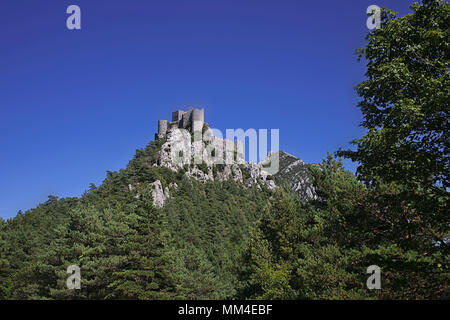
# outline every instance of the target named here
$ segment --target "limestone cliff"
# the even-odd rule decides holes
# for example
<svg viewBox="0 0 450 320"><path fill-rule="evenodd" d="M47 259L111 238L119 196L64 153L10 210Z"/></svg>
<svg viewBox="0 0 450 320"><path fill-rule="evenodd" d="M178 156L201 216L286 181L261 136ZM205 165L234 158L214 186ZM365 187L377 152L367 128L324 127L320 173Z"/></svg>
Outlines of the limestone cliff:
<svg viewBox="0 0 450 320"><path fill-rule="evenodd" d="M313 198L314 200L317 196L314 187L313 187L308 166L304 161L288 153L279 150L279 171L274 176L275 180L277 184L287 184L290 189L294 192L298 194L301 199L305 200Z"/></svg>
<svg viewBox="0 0 450 320"><path fill-rule="evenodd" d="M180 130L176 128L171 128L167 133L164 143L159 151L157 165L163 166L175 171L184 169L186 176L195 178L203 182L217 180L222 181L230 179L243 183L246 186L256 185L258 188L264 186L273 190L276 186L270 175L265 171L261 163L249 163L245 161L242 151L236 150L236 146L233 142L213 136L211 131L206 130L203 135L203 139L196 140L192 141L192 136L186 131Z"/></svg>
<svg viewBox="0 0 450 320"><path fill-rule="evenodd" d="M175 172L183 171L186 176L196 179L204 183L208 181L225 181L230 179L242 183L246 187L255 186L260 189L265 188L273 190L282 185L286 186L299 195L301 199L306 200L317 197L312 183L308 166L301 159L282 151L271 152L259 163L250 163L245 161L243 146L239 141L234 142L214 136L208 124L204 122L204 110L191 108L187 111L177 110L172 115L172 122L165 120L158 120L158 133L154 136L161 146L157 153L152 165L165 167ZM153 196L155 205L162 207L170 195L171 186L162 186L158 180L153 182ZM197 119L197 130L189 124Z"/></svg>

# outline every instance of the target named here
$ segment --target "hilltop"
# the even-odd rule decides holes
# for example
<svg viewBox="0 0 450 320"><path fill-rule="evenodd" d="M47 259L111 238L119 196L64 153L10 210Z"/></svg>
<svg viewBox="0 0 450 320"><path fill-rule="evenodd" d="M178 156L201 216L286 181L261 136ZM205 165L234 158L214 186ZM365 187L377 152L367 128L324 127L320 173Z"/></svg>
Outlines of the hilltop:
<svg viewBox="0 0 450 320"><path fill-rule="evenodd" d="M166 129L144 148L138 150L126 167L117 172L108 172L107 177L100 186L92 185L81 198L58 199L52 196L44 203L2 224L0 288L0 296L27 299L55 298L60 299L73 298L82 299L125 298L151 299L193 298L222 299L236 296L244 284L239 281L236 266L242 250L266 207L279 188L271 175L264 171L262 163L247 163L238 151L236 142L229 150L234 158L234 163L216 164L207 160L197 164L189 161L178 163L173 161L170 152L184 143L177 126ZM66 270L69 265L79 265L83 275L82 290L66 290ZM206 149L208 145L227 144L227 140L210 136L208 141L192 142L192 151ZM280 179L287 177L283 160ZM208 134L209 125L202 123L203 133ZM185 117L184 128L190 129L190 121Z"/></svg>
<svg viewBox="0 0 450 320"><path fill-rule="evenodd" d="M363 299L446 298L445 252L432 241L422 241L420 237L411 238L409 224L403 227L402 218L410 210L391 201L398 191L395 185L383 186L380 191L363 184L339 162L330 156L319 164L307 164L297 157L282 151L272 151L259 163L245 162L239 142L212 136L206 122L192 131L190 117L182 117L171 124L143 149L138 149L126 167L116 172L107 172L107 177L99 187L92 184L83 197L59 199L53 196L36 208L28 210L7 221L0 220L0 299ZM377 290L369 290L366 285L368 265L383 271L383 285ZM68 289L68 267L80 268L81 276L80 289ZM418 246L428 246L430 255L419 254ZM223 151L224 158L232 157L232 162L216 163ZM195 161L195 154L202 155L201 161ZM202 133L202 140L196 140L196 133Z"/></svg>

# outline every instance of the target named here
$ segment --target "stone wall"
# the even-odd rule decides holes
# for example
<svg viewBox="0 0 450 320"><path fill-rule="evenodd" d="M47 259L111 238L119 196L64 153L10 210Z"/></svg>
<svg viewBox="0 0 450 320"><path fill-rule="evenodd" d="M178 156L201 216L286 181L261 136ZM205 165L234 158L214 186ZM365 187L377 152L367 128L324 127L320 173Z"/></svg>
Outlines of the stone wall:
<svg viewBox="0 0 450 320"><path fill-rule="evenodd" d="M166 120L158 120L158 138L166 137L167 131L173 128L187 128L191 123L191 132L202 131L204 123L204 109L189 108L187 111L179 110L172 112L172 121L170 122Z"/></svg>
<svg viewBox="0 0 450 320"><path fill-rule="evenodd" d="M191 120L192 110L192 108L191 108L183 114L182 121L180 124L179 128L186 128Z"/></svg>
<svg viewBox="0 0 450 320"><path fill-rule="evenodd" d="M185 112L181 110L177 110L177 111L172 112L172 122L179 122L182 118Z"/></svg>

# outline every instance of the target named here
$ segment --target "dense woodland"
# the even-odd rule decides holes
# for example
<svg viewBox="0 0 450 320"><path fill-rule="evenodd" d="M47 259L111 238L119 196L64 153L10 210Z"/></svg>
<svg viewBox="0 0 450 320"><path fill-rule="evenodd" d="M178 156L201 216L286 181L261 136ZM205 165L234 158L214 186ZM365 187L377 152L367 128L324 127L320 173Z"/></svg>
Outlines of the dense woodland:
<svg viewBox="0 0 450 320"><path fill-rule="evenodd" d="M449 38L450 7L447 1L427 0L412 6L414 12L402 18L385 9L382 13L382 28L370 32L367 37L368 46L358 51L367 64L366 80L357 86L367 135L354 141L357 150L339 150L336 155L349 158L360 163L356 175L345 170L340 159L330 154L320 165L309 166L308 170L318 198L305 200L281 185L277 190L246 186L236 181L209 181L204 183L185 176L183 170L176 172L152 164L163 141L152 141L146 148L139 150L124 170L109 173L101 186L92 185L82 197L59 199L51 195L46 202L7 221L0 219L0 299L449 299L449 184L448 180L449 166ZM160 180L164 187L177 182L178 188L162 208L155 207L149 188L154 180ZM78 290L67 290L67 268L70 264L81 267L82 287ZM366 268L375 264L381 268L382 285L380 290L368 290ZM130 191L129 184L137 187Z"/></svg>

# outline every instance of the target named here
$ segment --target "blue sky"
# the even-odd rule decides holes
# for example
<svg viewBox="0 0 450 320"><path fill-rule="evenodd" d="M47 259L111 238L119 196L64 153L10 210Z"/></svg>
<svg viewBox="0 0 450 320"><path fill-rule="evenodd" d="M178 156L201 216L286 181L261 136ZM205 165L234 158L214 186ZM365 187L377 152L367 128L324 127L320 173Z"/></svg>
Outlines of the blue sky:
<svg viewBox="0 0 450 320"><path fill-rule="evenodd" d="M308 162L319 162L329 153L349 146L347 142L365 133L359 126L362 117L356 106L358 99L353 87L364 78L365 62L358 62L353 50L364 45L367 31L365 10L371 4L389 8L403 16L408 13L411 0L291 1L279 0L261 1L203 1L139 0L97 1L73 0L42 1L2 0L0 8L0 217L9 218L46 200L48 195L65 196L80 196L92 182L98 185L103 181L106 172L124 168L137 149L143 147L154 138L158 119L169 119L172 110L190 106L205 108L205 119L212 127L224 130L228 128L280 128L280 149L295 155ZM81 30L67 30L66 25L66 7L76 3L81 9ZM356 165L346 161L346 166L353 171Z"/></svg>

